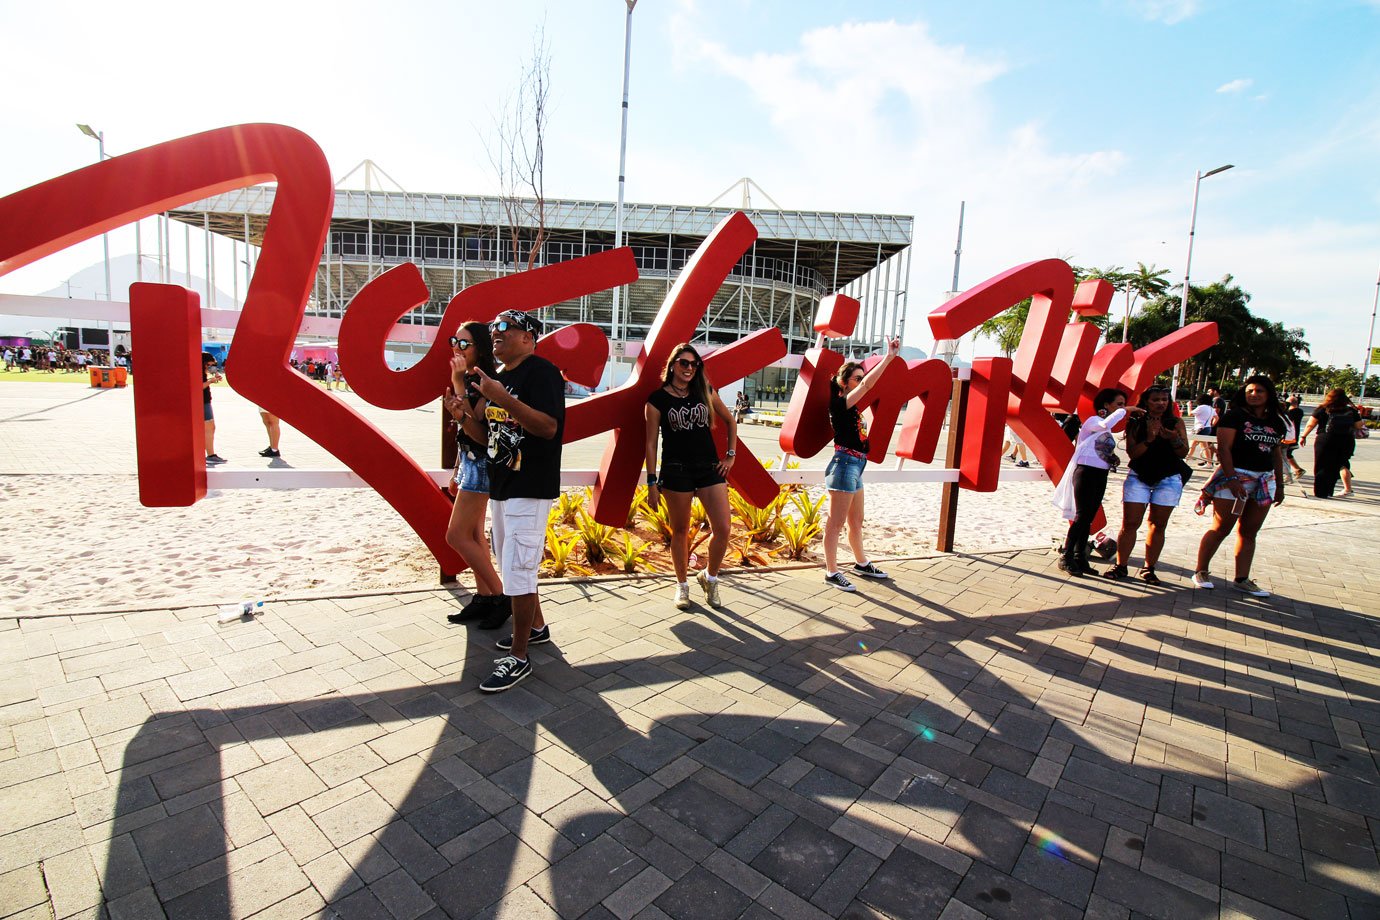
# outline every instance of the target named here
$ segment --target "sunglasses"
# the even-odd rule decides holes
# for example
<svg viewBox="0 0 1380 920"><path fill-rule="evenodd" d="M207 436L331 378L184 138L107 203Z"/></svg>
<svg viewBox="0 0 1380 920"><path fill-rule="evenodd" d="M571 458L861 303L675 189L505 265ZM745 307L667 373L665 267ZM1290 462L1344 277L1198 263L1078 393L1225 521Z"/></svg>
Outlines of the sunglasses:
<svg viewBox="0 0 1380 920"><path fill-rule="evenodd" d="M460 337L452 336L449 339L449 343L451 347L464 351L474 345L472 341L458 338Z"/></svg>
<svg viewBox="0 0 1380 920"><path fill-rule="evenodd" d="M676 365L684 369L698 369L701 365L701 361L693 359L677 358L675 361Z"/></svg>
<svg viewBox="0 0 1380 920"><path fill-rule="evenodd" d="M489 324L490 333L499 333L511 330L529 332L535 336L535 332L518 322L505 320L499 320Z"/></svg>

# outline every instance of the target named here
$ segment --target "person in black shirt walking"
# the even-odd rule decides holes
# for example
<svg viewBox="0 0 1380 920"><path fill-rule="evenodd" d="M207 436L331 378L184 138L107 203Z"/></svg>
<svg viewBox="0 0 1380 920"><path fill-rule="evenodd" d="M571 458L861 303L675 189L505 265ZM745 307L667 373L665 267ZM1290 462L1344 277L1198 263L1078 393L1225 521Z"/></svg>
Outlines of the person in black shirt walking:
<svg viewBox="0 0 1380 920"><path fill-rule="evenodd" d="M677 346L666 366L662 386L652 393L645 407L648 501L655 507L664 495L672 528L671 555L676 576L675 607L685 610L689 605L689 524L692 501L697 495L705 509L711 528L707 567L696 574L710 607L720 607L718 575L728 545L731 525L726 479L736 456L736 421L704 375L702 357L687 342ZM723 458L719 457L712 430L719 421L726 425L727 445ZM659 479L657 473L657 444L659 435L663 442Z"/></svg>
<svg viewBox="0 0 1380 920"><path fill-rule="evenodd" d="M482 692L502 692L532 673L526 647L551 641L541 610L537 582L550 506L559 493L564 416L564 382L556 366L533 352L542 325L536 318L519 311L505 311L490 326L494 356L504 366L495 378L476 368L476 387L484 400L488 436L487 456L494 545L505 593L511 602L513 634L497 643L499 649L511 653L497 660L494 673L479 686Z"/></svg>
<svg viewBox="0 0 1380 920"><path fill-rule="evenodd" d="M825 471L825 483L829 497L829 511L824 534L825 582L844 591L856 591L850 580L838 569L837 558L839 537L846 522L848 527L850 547L855 560L852 572L858 576L883 579L888 575L869 560L863 548L864 488L861 479L870 447L866 427L859 405L899 353L899 338L888 342L885 356L866 373L858 362L846 362L830 381L830 419L834 434L835 452Z"/></svg>
<svg viewBox="0 0 1380 920"><path fill-rule="evenodd" d="M487 451L488 426L484 419L486 404L476 386L478 370L495 376L492 341L487 325L481 322L464 322L449 339L453 352L451 363L451 383L443 400L444 408L456 423L457 468L454 478L457 493L446 535L447 541L470 565L476 580L476 594L461 611L447 615L448 622L458 623L482 619L481 628L499 628L511 612L510 602L503 590L503 583L493 565L485 532L489 490Z"/></svg>
<svg viewBox="0 0 1380 920"><path fill-rule="evenodd" d="M1332 499L1339 477L1343 486L1342 497L1352 496L1350 460L1354 453L1357 432L1365 428L1357 409L1342 388L1332 388L1310 418L1299 438L1299 446L1305 446L1308 435L1318 428L1318 435L1315 441L1314 497Z"/></svg>

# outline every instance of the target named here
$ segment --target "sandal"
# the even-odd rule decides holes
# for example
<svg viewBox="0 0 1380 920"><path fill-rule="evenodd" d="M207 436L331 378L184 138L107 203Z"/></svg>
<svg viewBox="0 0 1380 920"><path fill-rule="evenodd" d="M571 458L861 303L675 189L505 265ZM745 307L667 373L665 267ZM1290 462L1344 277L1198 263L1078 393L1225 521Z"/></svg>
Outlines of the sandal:
<svg viewBox="0 0 1380 920"><path fill-rule="evenodd" d="M1111 567L1104 573L1104 577L1114 580L1122 580L1128 577L1128 570L1126 566L1117 564Z"/></svg>
<svg viewBox="0 0 1380 920"><path fill-rule="evenodd" d="M1159 585L1162 583L1156 574L1153 567L1143 567L1138 574L1138 578L1142 581L1151 585Z"/></svg>

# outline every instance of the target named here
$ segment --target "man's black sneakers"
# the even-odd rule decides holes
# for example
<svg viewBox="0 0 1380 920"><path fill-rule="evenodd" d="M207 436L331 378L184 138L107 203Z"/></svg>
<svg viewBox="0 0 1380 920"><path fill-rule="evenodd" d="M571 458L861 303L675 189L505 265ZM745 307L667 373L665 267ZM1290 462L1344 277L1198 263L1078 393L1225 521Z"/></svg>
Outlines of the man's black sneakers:
<svg viewBox="0 0 1380 920"><path fill-rule="evenodd" d="M479 688L482 692L493 693L505 691L518 683L532 672L531 662L520 660L512 656L497 659L495 670L486 680L481 683Z"/></svg>
<svg viewBox="0 0 1380 920"><path fill-rule="evenodd" d="M280 458L281 456L280 451L271 447L269 447L259 452L259 456L267 458Z"/></svg>
<svg viewBox="0 0 1380 920"><path fill-rule="evenodd" d="M528 644L529 646L549 643L552 640L548 623L540 629L532 629L529 634ZM511 634L507 637L497 640L496 647L500 650L507 651L513 648L513 638Z"/></svg>

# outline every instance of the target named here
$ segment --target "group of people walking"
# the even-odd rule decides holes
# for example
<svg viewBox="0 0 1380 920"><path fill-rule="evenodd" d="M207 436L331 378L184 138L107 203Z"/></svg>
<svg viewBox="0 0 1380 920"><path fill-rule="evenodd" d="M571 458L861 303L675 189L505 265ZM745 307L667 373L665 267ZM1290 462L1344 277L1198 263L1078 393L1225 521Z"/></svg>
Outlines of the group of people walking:
<svg viewBox="0 0 1380 920"><path fill-rule="evenodd" d="M528 647L552 641L536 590L549 511L559 493L564 415L563 380L557 367L533 352L543 327L535 316L508 310L491 323L465 322L451 338L451 381L442 405L457 425L456 495L446 540L472 566L477 587L471 601L447 619L493 630L512 620L512 632L495 643L504 654L479 689L488 693L505 691L532 673ZM703 358L692 345L683 342L672 351L659 384L645 403L645 458L648 501L655 506L664 501L671 530L670 550L676 581L672 603L680 610L692 605L689 544L693 499L701 500L710 529L706 565L693 575L709 607L721 606L719 575L729 544L730 520L727 479L737 456L737 419L705 376ZM831 507L824 537L826 583L845 591L857 590L837 565L838 542L845 526L854 560L851 575L877 579L888 577L866 557L862 537L864 507L862 474L870 444L859 404L899 352L899 341L890 342L885 355L866 372L858 362L846 362L831 379L829 409L836 447L825 476ZM485 537L486 514L490 520L492 548Z"/></svg>

